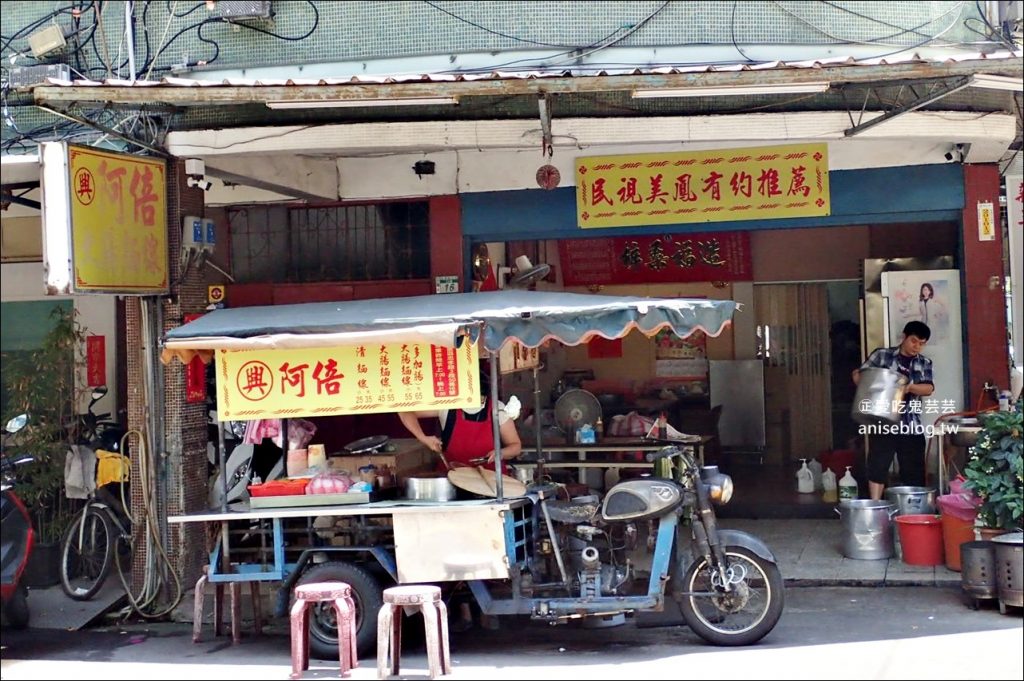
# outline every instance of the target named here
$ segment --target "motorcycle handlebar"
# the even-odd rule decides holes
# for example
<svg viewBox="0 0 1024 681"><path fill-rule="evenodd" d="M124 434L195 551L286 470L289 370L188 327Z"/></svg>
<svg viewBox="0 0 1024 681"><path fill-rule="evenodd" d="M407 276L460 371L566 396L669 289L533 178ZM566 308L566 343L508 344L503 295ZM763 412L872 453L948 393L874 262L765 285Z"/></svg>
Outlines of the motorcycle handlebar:
<svg viewBox="0 0 1024 681"><path fill-rule="evenodd" d="M677 455L681 452L680 448L676 446L667 446L655 452L648 452L645 456L646 461L650 463L660 459L671 457Z"/></svg>

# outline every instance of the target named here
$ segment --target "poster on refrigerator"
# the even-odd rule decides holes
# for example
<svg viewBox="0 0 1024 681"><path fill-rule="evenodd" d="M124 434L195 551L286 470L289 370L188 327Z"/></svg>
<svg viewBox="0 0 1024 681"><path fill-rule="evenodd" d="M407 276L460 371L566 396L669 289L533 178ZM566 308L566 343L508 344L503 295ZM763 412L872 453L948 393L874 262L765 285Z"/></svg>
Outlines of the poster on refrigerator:
<svg viewBox="0 0 1024 681"><path fill-rule="evenodd" d="M935 392L923 402L922 425L931 425L941 414L963 410L963 364L960 304L960 279L958 270L932 270L892 271L882 273L881 290L883 298L887 301L888 346L896 346L902 341L902 329L908 322L917 321L925 323L931 331L931 336L922 354L932 360Z"/></svg>

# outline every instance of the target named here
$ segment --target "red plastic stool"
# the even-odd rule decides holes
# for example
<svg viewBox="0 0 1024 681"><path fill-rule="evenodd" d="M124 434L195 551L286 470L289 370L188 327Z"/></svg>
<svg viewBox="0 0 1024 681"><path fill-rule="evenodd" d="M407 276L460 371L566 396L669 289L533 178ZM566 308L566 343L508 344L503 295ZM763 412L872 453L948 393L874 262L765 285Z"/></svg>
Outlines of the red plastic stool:
<svg viewBox="0 0 1024 681"><path fill-rule="evenodd" d="M332 603L337 616L340 671L342 677L349 675L350 671L358 665L355 613L356 611L349 584L342 582L324 582L298 585L294 588L295 600L290 616L292 667L291 678L298 679L309 666L309 608L325 601Z"/></svg>
<svg viewBox="0 0 1024 681"><path fill-rule="evenodd" d="M241 581L214 582L214 597L213 620L215 637L222 634L222 617L224 590L225 584L228 588L230 602L232 643L239 644L241 637ZM208 582L209 566L204 566L202 575L195 584L193 624L193 643L199 643L201 636L206 586ZM262 634L261 591L259 581L249 580L254 622L254 630L257 635Z"/></svg>
<svg viewBox="0 0 1024 681"><path fill-rule="evenodd" d="M426 638L426 649L429 668L429 679L451 673L451 668L448 635L447 608L441 598L440 588L432 585L403 585L385 589L383 593L384 604L378 613L377 628L377 654L378 678L382 679L399 673L401 645L401 608L410 614L418 609L423 614Z"/></svg>

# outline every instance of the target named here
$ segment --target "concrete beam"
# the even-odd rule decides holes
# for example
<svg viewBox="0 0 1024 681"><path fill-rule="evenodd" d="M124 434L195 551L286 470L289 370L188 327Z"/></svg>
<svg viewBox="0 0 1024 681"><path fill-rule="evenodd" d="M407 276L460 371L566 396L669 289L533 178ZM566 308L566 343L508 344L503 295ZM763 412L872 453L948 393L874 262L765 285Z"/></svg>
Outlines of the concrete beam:
<svg viewBox="0 0 1024 681"><path fill-rule="evenodd" d="M219 156L211 163L206 163L206 174L225 180L297 198L320 201L338 199L338 172L335 163L330 159L291 155L243 155L239 156Z"/></svg>

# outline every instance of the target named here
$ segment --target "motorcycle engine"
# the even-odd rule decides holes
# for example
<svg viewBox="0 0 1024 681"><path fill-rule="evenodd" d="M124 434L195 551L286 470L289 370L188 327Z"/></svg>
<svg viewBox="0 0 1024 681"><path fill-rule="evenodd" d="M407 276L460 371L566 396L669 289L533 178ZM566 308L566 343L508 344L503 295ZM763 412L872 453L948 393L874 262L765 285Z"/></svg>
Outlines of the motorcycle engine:
<svg viewBox="0 0 1024 681"><path fill-rule="evenodd" d="M574 538L577 547L582 546L577 564L580 595L583 598L613 595L617 595L619 586L623 584L626 578L626 571L612 564L603 564L600 559L600 551L590 542L598 534L603 534L602 530L591 526L581 525L576 527L576 534L583 538Z"/></svg>

